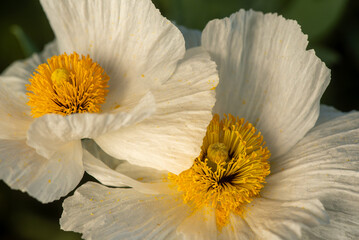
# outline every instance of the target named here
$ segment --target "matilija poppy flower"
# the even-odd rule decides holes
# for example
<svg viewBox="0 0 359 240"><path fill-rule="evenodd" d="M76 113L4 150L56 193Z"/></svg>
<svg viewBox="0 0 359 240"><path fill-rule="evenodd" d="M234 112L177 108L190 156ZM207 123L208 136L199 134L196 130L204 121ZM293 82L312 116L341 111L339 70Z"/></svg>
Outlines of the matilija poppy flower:
<svg viewBox="0 0 359 240"><path fill-rule="evenodd" d="M60 221L62 229L80 232L85 239L279 239L356 239L359 235L358 185L359 179L359 112L344 114L332 108L319 105L319 100L329 81L330 71L315 55L314 51L306 51L307 39L296 22L288 20L274 14L264 14L252 11L240 11L229 18L211 21L206 27L202 35L202 44L218 65L220 83L216 90L217 102L213 110L215 114L203 139L202 150L194 160L192 167L185 169L180 173L159 171L148 168L136 169L129 163L112 160L101 151L95 151L93 146L86 146L93 154L86 151L85 169L102 183L109 186L118 187L125 183L133 189L111 188L95 183L86 183L75 191L74 195L64 200L64 211ZM193 38L198 33L189 31Z"/></svg>
<svg viewBox="0 0 359 240"><path fill-rule="evenodd" d="M211 110L215 102L215 88L218 82L216 65L202 48L196 48L186 51L184 38L179 30L169 21L163 17L149 0L115 0L103 1L69 0L59 1L43 0L41 2L56 36L56 41L48 45L41 54L36 54L24 61L15 62L1 75L0 88L0 177L12 188L25 191L42 202L50 202L67 194L78 184L84 173L81 139L93 139L104 149L118 158L125 159L134 164L179 172L192 165L190 158L194 158L200 149L201 139L212 116ZM157 159L157 164L151 160Z"/></svg>

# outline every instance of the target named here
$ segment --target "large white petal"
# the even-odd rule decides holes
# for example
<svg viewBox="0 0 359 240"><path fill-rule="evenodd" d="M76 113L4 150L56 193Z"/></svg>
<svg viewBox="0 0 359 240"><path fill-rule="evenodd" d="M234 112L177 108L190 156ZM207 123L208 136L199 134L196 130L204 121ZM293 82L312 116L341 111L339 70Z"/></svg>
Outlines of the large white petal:
<svg viewBox="0 0 359 240"><path fill-rule="evenodd" d="M248 207L246 211L245 219L256 235L256 239L272 239L270 240L300 239L302 235L301 230L319 225L328 223L328 218L323 206L318 200L286 201L275 201L262 198L259 198L248 204Z"/></svg>
<svg viewBox="0 0 359 240"><path fill-rule="evenodd" d="M70 53L75 51L81 54L88 55L102 66L110 78L110 90L104 108L116 105L126 105L125 102L142 95L144 91L158 86L169 78L174 71L178 60L182 58L185 52L185 45L183 37L179 30L169 21L165 19L149 0L95 0L91 1L83 0L65 0L61 1L41 0L42 5L58 40L59 51Z"/></svg>
<svg viewBox="0 0 359 240"><path fill-rule="evenodd" d="M55 114L48 114L36 119L31 125L28 131L28 136L27 144L36 149L37 152L47 158L51 157L62 145L66 145L70 141L79 140L85 138L95 138L102 134L111 131L115 131L121 128L138 123L152 114L155 110L155 106L154 99L151 93L147 93L142 99L137 106L132 109L128 112L106 113L89 113L73 114L66 116Z"/></svg>
<svg viewBox="0 0 359 240"><path fill-rule="evenodd" d="M36 153L34 149L26 145L25 141L7 140L0 140L0 178L4 180L11 188L27 192L35 198L44 203L56 200L72 191L80 181L83 175L82 152L80 142L71 142L64 146L50 159L46 159Z"/></svg>
<svg viewBox="0 0 359 240"><path fill-rule="evenodd" d="M122 239L147 239L164 240L176 238L176 228L183 219L190 214L188 206L183 204L179 201L175 200L175 196L165 195L147 195L137 192L132 189L109 188L92 182L85 184L76 190L75 194L64 201L63 205L64 211L60 220L61 228L68 231L74 231L82 233L83 239L105 239L109 240Z"/></svg>
<svg viewBox="0 0 359 240"><path fill-rule="evenodd" d="M279 199L286 200L319 198L323 203L325 208L333 212L330 216L336 216L335 212L345 214L339 219L334 219L333 225L337 221L343 221L343 219L352 219L351 224L359 228L359 209L358 205L359 193L359 112L353 112L342 116L336 117L317 126L310 131L303 140L298 143L289 153L277 159L273 159L271 166L271 170L272 174L267 178L267 184L261 192L263 196L273 199ZM350 235L350 228L340 228L332 238L337 239L345 235Z"/></svg>
<svg viewBox="0 0 359 240"><path fill-rule="evenodd" d="M218 66L220 79L220 83L217 89L217 101L213 111L220 114L224 113L242 117L256 125L263 135L273 156L278 156L286 152L297 142L314 126L319 114L319 101L330 79L330 71L315 55L314 50L306 51L307 43L307 36L303 34L299 26L295 21L287 20L275 14L263 14L259 12L241 10L230 17L220 20L213 20L207 25L202 34L202 45L208 50Z"/></svg>
<svg viewBox="0 0 359 240"><path fill-rule="evenodd" d="M110 132L95 139L95 140L105 152L119 159L123 159L127 160L132 164L155 168L161 170L166 170L175 173L179 173L188 168L193 164L193 159L199 155L200 151L200 147L208 125L212 117L211 110L215 100L214 96L218 78L214 63L210 59L208 55L200 48L193 48L188 50L184 59L179 65L171 79L157 89L152 91L156 100L156 104L157 109L156 113L146 120L136 125L121 129L116 132Z"/></svg>

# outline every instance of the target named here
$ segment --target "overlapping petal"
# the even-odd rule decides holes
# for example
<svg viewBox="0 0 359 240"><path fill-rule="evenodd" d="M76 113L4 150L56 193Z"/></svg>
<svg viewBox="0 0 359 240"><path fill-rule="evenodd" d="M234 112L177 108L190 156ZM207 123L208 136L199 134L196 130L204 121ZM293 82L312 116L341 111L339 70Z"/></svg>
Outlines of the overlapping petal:
<svg viewBox="0 0 359 240"><path fill-rule="evenodd" d="M82 146L86 149L84 159L85 168L87 172L98 180L102 183L109 186L130 186L134 187L133 185L124 183L121 179L116 177L112 179L107 183L101 180L104 176L106 180L108 176L112 176L116 172L120 174L120 176L125 176L134 180L140 181L142 183L158 183L163 182L163 179L168 176L168 171L160 171L153 168L143 167L136 165L131 164L125 160L120 160L113 157L107 154L92 140L85 139L87 140L82 140ZM110 171L112 173L104 174L102 173L106 171ZM97 169L96 171L92 171L93 168ZM87 154L92 155L87 158Z"/></svg>
<svg viewBox="0 0 359 240"><path fill-rule="evenodd" d="M127 166L119 166L119 169L113 169L107 165L101 160L95 157L90 153L84 149L84 164L85 170L103 184L110 186L119 187L129 186L133 188L137 191L143 193L152 194L168 193L172 191L168 188L168 184L163 182L163 180L166 175L163 173L154 169L149 175L151 177L152 175L155 181L151 183L145 183L141 177L141 171L142 170L149 174L150 169L135 166L127 164L132 168L139 170L140 172L131 172L129 175L126 169L122 169Z"/></svg>
<svg viewBox="0 0 359 240"><path fill-rule="evenodd" d="M345 115L345 113L338 110L333 107L322 104L321 103L320 109L320 113L318 119L316 123L316 126L333 119L337 117Z"/></svg>
<svg viewBox="0 0 359 240"><path fill-rule="evenodd" d="M155 168L159 170L166 170L174 173L178 173L190 167L193 163L193 159L199 155L203 137L205 134L206 128L212 117L211 113L211 109L214 104L215 87L217 86L218 78L214 63L210 59L207 53L200 48L194 48L187 51L185 57L180 63L175 72L169 80L158 88L152 91L156 101L157 111L150 118L138 124L120 130L115 132L110 132L94 139L105 152L119 159L123 159L127 160L132 164Z"/></svg>
<svg viewBox="0 0 359 240"><path fill-rule="evenodd" d="M121 128L138 123L152 114L155 110L155 106L154 99L151 93L147 93L136 106L128 112L94 114L86 113L69 115L65 117L57 114L48 114L36 119L29 128L27 137L28 137L27 144L32 147L35 148L38 153L48 158L52 156L61 146L66 144L71 141L79 141L83 138L95 138L110 131L115 131Z"/></svg>

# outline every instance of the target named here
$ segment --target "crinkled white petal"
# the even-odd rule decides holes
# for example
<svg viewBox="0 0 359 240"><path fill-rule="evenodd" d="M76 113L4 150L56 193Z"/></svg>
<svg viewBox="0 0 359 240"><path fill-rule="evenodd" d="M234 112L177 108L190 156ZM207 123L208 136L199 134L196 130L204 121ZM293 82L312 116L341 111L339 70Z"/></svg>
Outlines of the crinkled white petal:
<svg viewBox="0 0 359 240"><path fill-rule="evenodd" d="M330 79L330 71L320 59L316 57L313 50L307 51L307 36L303 34L298 24L294 21L285 19L275 14L263 14L259 12L240 10L229 18L214 20L208 23L202 34L202 45L210 52L212 59L218 64L220 83L216 90L217 101L213 111L220 114L230 114L244 118L255 125L262 133L273 156L278 156L285 153L313 127L318 117L319 111L319 101Z"/></svg>
<svg viewBox="0 0 359 240"><path fill-rule="evenodd" d="M277 159L272 159L271 170L272 174L267 179L267 183L260 195L273 199L289 200L317 198L322 201L326 209L333 212L330 216L336 216L336 212L345 214L339 219L334 219L334 225L336 221L343 221L343 219L352 219L351 224L359 228L359 210L358 206L359 192L358 181L359 183L359 112L354 112L336 117L321 124L312 129L289 153ZM350 235L350 228L340 228L332 238L340 239L340 236ZM331 228L332 222L328 227Z"/></svg>
<svg viewBox="0 0 359 240"><path fill-rule="evenodd" d="M102 66L110 78L109 84L110 88L103 109L107 109L119 105L123 105L147 91L158 86L169 78L176 68L178 60L182 58L185 52L185 45L183 37L179 30L169 21L163 17L150 0L95 0L91 1L83 0L65 0L61 1L41 0L42 5L58 40L59 51L70 53L74 51L85 55L89 54L91 58Z"/></svg>
<svg viewBox="0 0 359 240"><path fill-rule="evenodd" d="M176 239L176 226L186 218L189 214L189 207L169 195L147 195L139 193L132 189L109 188L95 183L89 182L77 189L74 195L66 199L63 204L64 211L60 220L61 228L67 231L81 232L84 239L105 239L109 240L122 239L140 240L145 239L164 240Z"/></svg>
<svg viewBox="0 0 359 240"><path fill-rule="evenodd" d="M321 104L320 107L320 112L319 117L316 123L316 126L333 119L340 116L344 115L345 113L338 110L331 106L326 106L328 105Z"/></svg>
<svg viewBox="0 0 359 240"><path fill-rule="evenodd" d="M144 183L127 175L113 169L108 166L102 161L95 157L86 150L84 150L84 157L83 155L84 163L84 167L87 173L88 173L94 177L103 184L110 186L120 187L127 186L131 187L140 192L150 194L168 193L171 191L169 188L167 183L159 183L159 182L151 184L152 183ZM125 166L121 166L122 169Z"/></svg>
<svg viewBox="0 0 359 240"><path fill-rule="evenodd" d="M178 227L177 230L177 234L184 240L217 240L217 229L214 208L204 207L189 215Z"/></svg>
<svg viewBox="0 0 359 240"><path fill-rule="evenodd" d="M185 43L186 49L191 49L189 48L197 47L201 45L201 31L193 29L190 29L180 25L178 27L181 32L182 33L185 40Z"/></svg>
<svg viewBox="0 0 359 240"><path fill-rule="evenodd" d="M45 46L43 51L39 53L34 53L30 58L23 60L16 61L6 68L0 77L1 81L9 87L11 91L21 94L25 95L26 91L26 84L29 84L29 79L39 65L46 62L48 58L50 58L55 55L58 55L57 46L56 40L49 43Z"/></svg>
<svg viewBox="0 0 359 240"><path fill-rule="evenodd" d="M102 134L111 131L115 131L121 128L125 128L131 125L133 125L145 119L155 111L155 106L154 99L151 93L147 93L141 100L136 107L127 112L107 113L97 114L89 113L73 114L65 116L54 114L47 114L35 120L31 125L28 131L27 139L27 144L32 147L35 148L38 153L47 158L51 157L61 146L66 144L70 141L77 140L84 138L95 138Z"/></svg>
<svg viewBox="0 0 359 240"><path fill-rule="evenodd" d="M0 140L0 178L6 182L12 188L27 192L35 198L44 203L50 202L64 196L74 189L81 179L83 175L82 152L80 141L75 142L71 142L64 146L54 155L50 159L46 159L36 153L34 149L26 145L25 141L21 140Z"/></svg>
<svg viewBox="0 0 359 240"><path fill-rule="evenodd" d="M0 80L0 139L26 139L26 133L33 119L29 114L29 107L26 105L27 99L24 95L18 94L14 91L12 91L10 87L5 85L5 83L1 81L2 77Z"/></svg>
<svg viewBox="0 0 359 240"><path fill-rule="evenodd" d="M119 159L124 159L129 161L129 163L161 170L166 170L175 173L179 173L191 167L194 158L199 155L202 142L207 127L212 117L211 110L215 102L214 89L217 84L218 78L214 63L210 59L207 53L200 48L194 48L187 51L185 58L181 62L172 77L160 87L152 91L156 101L157 112L148 119L140 123L120 130L116 132L109 132L95 139L96 143L107 153Z"/></svg>
<svg viewBox="0 0 359 240"><path fill-rule="evenodd" d="M305 229L319 225L328 223L328 217L323 206L320 201L315 199L296 201L285 201L271 200L263 198L258 198L248 204L245 217L246 221L255 234L257 239L268 239L275 240L280 239L284 240L289 239L293 240L296 239L301 239L302 233L301 234L302 229Z"/></svg>

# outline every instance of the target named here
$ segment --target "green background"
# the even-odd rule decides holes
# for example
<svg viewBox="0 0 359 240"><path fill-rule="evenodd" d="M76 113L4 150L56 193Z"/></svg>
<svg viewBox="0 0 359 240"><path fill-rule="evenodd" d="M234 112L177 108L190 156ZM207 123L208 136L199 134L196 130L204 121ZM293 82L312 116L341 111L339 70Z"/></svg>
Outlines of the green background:
<svg viewBox="0 0 359 240"><path fill-rule="evenodd" d="M173 20L178 24L197 29L202 30L210 19L226 17L242 8L266 12L276 12L287 18L297 20L302 27L303 32L309 36L309 49L313 48L320 57L332 71L332 80L322 99L322 103L334 106L341 111L359 110L359 1L350 0L232 0L155 0L155 4L168 19ZM31 198L27 194L12 190L0 180L0 239L23 240L39 240L80 239L80 234L60 231L58 221L62 211L62 200L44 205ZM0 71L4 70L9 64L16 60L28 57L35 51L42 50L45 44L51 41L54 37L53 33L38 1L31 0L4 1L0 11ZM86 174L82 183L93 179Z"/></svg>

